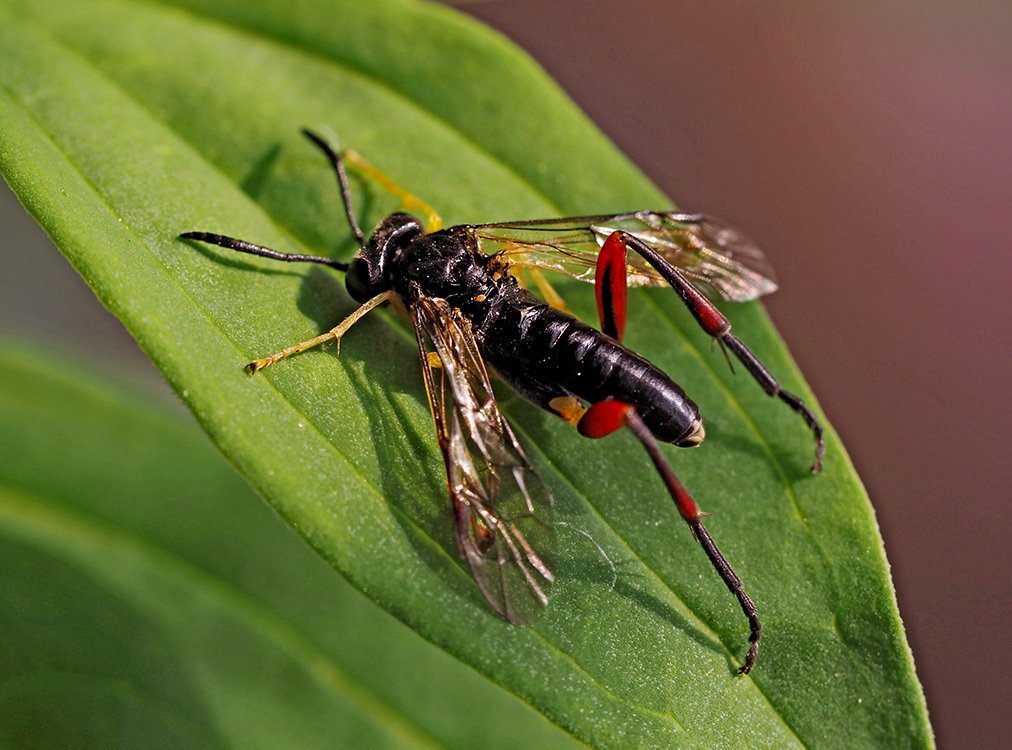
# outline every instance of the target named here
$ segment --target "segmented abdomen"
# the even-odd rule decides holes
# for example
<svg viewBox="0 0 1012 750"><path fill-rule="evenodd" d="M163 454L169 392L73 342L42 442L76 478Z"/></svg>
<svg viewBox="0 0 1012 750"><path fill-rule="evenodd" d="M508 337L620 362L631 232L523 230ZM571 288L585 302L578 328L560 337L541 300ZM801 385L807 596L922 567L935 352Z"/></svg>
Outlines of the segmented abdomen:
<svg viewBox="0 0 1012 750"><path fill-rule="evenodd" d="M476 329L485 359L501 377L521 393L542 407L549 408L548 402L557 396L574 395L590 404L611 398L632 404L656 437L661 441L677 443L691 431L693 422L699 418L697 407L673 380L651 363L595 329L525 293L496 301Z"/></svg>

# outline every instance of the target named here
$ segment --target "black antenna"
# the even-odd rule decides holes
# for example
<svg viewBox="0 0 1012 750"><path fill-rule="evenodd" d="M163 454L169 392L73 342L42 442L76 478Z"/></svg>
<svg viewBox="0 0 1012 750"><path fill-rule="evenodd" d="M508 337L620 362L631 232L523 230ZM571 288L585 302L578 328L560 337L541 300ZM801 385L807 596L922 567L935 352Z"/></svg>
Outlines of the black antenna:
<svg viewBox="0 0 1012 750"><path fill-rule="evenodd" d="M205 242L241 252L286 262L310 262L326 265L340 271L347 271L350 264L325 257L303 254L285 253L225 235L200 231L191 231L180 234L179 238ZM322 137L305 128L301 132L324 152L333 166L336 173L343 204L348 221L360 249L364 249L365 239L362 231L352 210L349 186L342 159Z"/></svg>
<svg viewBox="0 0 1012 750"><path fill-rule="evenodd" d="M326 154L335 170L346 215L350 226L355 236L360 249L364 249L365 239L362 231L352 210L348 182L342 159L330 146L324 139L307 128L303 128L301 132Z"/></svg>
<svg viewBox="0 0 1012 750"><path fill-rule="evenodd" d="M243 240L224 235L200 231L191 231L180 234L179 238L204 242L245 253L287 262L311 262L326 265L340 271L347 271L350 264L324 257L304 254L283 253L264 246L260 246Z"/></svg>

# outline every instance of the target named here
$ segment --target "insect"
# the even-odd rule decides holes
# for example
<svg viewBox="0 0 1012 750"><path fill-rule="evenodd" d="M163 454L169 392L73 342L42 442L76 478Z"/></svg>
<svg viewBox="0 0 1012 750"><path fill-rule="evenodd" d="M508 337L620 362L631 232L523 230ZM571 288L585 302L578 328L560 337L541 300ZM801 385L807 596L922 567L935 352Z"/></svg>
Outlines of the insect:
<svg viewBox="0 0 1012 750"><path fill-rule="evenodd" d="M731 332L729 322L697 288L699 284L727 300L749 300L776 289L770 267L760 251L736 229L708 216L657 211L439 228L436 214L348 151L343 158L321 137L306 129L302 132L327 156L336 174L344 210L360 250L349 263L318 256L284 253L224 235L191 230L180 237L281 261L318 263L346 273L346 290L361 306L334 329L246 365L251 374L306 349L338 340L366 313L389 302L408 316L416 336L423 379L445 466L457 545L484 597L497 613L515 624L532 624L549 602L555 536L551 518L552 498L495 402L489 370L535 404L575 424L583 435L597 439L626 426L642 443L685 522L747 618L750 629L748 651L738 673L749 673L757 657L761 627L755 604L702 523L703 514L660 451L659 441L685 447L699 445L705 434L697 406L669 376L620 343L625 325L626 285L671 285L706 333L737 358L760 386L802 416L816 440L814 471L821 469L824 447L821 426L812 411L795 395L783 389L761 361ZM428 213L428 227L410 213L391 213L367 240L352 210L345 159L357 160L360 168L413 207ZM526 268L541 287L541 271L554 271L595 283L601 331L591 327L524 289L514 273Z"/></svg>

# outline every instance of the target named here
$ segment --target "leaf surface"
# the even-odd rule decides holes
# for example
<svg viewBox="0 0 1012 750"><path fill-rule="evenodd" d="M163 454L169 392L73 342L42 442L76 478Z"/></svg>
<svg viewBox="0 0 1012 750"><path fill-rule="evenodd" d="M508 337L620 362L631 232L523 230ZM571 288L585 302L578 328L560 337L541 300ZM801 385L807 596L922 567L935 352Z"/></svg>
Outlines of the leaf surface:
<svg viewBox="0 0 1012 750"><path fill-rule="evenodd" d="M308 125L363 154L402 186L436 205L449 224L664 207L666 202L526 57L500 38L443 8L414 2L130 2L123 0L4 0L0 5L0 165L13 189L103 301L136 337L220 448L287 521L330 563L389 612L589 744L602 747L918 747L932 744L924 706L900 623L872 510L848 460L831 431L825 473L810 477L811 439L798 418L742 377L733 377L669 291L639 292L630 311L628 343L674 375L704 410L708 441L699 451L668 451L674 465L703 508L716 514L707 525L757 601L766 627L759 664L750 678L732 677L746 647L746 623L671 508L644 454L625 436L592 443L504 391L502 404L555 492L561 549L556 592L548 613L534 628L514 628L490 613L456 555L447 517L444 480L409 334L383 312L355 326L340 350L310 352L249 379L241 365L330 327L353 308L337 273L278 264L178 242L178 232L196 229L221 232L281 249L345 257L353 251L330 171L297 130ZM735 328L789 389L814 402L759 305L726 306ZM352 195L367 227L397 205L358 181ZM574 310L593 320L591 292L562 285Z"/></svg>
<svg viewBox="0 0 1012 750"><path fill-rule="evenodd" d="M0 354L0 552L0 608L5 614L0 650L0 744L13 747L478 747L580 746L526 706L426 642L357 593L275 517L197 429L178 413L72 361L43 357L18 342L4 341ZM487 712L486 722L474 722L468 717Z"/></svg>

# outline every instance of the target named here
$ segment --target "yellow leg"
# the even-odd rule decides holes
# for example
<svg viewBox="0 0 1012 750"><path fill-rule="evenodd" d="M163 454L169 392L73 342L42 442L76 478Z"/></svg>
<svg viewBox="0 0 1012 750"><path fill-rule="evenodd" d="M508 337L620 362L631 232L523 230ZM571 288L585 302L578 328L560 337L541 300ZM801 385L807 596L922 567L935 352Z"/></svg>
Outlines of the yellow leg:
<svg viewBox="0 0 1012 750"><path fill-rule="evenodd" d="M399 186L367 161L359 154L353 150L347 149L342 152L344 160L396 197L401 200L404 207L411 211L417 211L425 216L425 229L427 233L436 231L442 228L442 220L438 213L428 204Z"/></svg>
<svg viewBox="0 0 1012 750"><path fill-rule="evenodd" d="M549 406L558 416L574 425L578 424L587 410L587 409L577 398L570 396L561 396L553 399L549 402Z"/></svg>
<svg viewBox="0 0 1012 750"><path fill-rule="evenodd" d="M518 267L513 274L520 286L525 289L530 289L527 278L528 274L544 300L552 307L561 311L568 311L565 301L539 269L527 267Z"/></svg>
<svg viewBox="0 0 1012 750"><path fill-rule="evenodd" d="M374 297L365 303L347 317L336 327L309 340L298 343L266 358L258 359L248 364L245 369L251 375L281 360L319 345L334 341L338 346L341 338L350 328L370 311L396 297L396 293L392 291L386 291Z"/></svg>
<svg viewBox="0 0 1012 750"><path fill-rule="evenodd" d="M541 295L550 306L561 311L567 311L566 304L562 296L558 293L539 269L535 268L526 269L530 274L531 278Z"/></svg>

